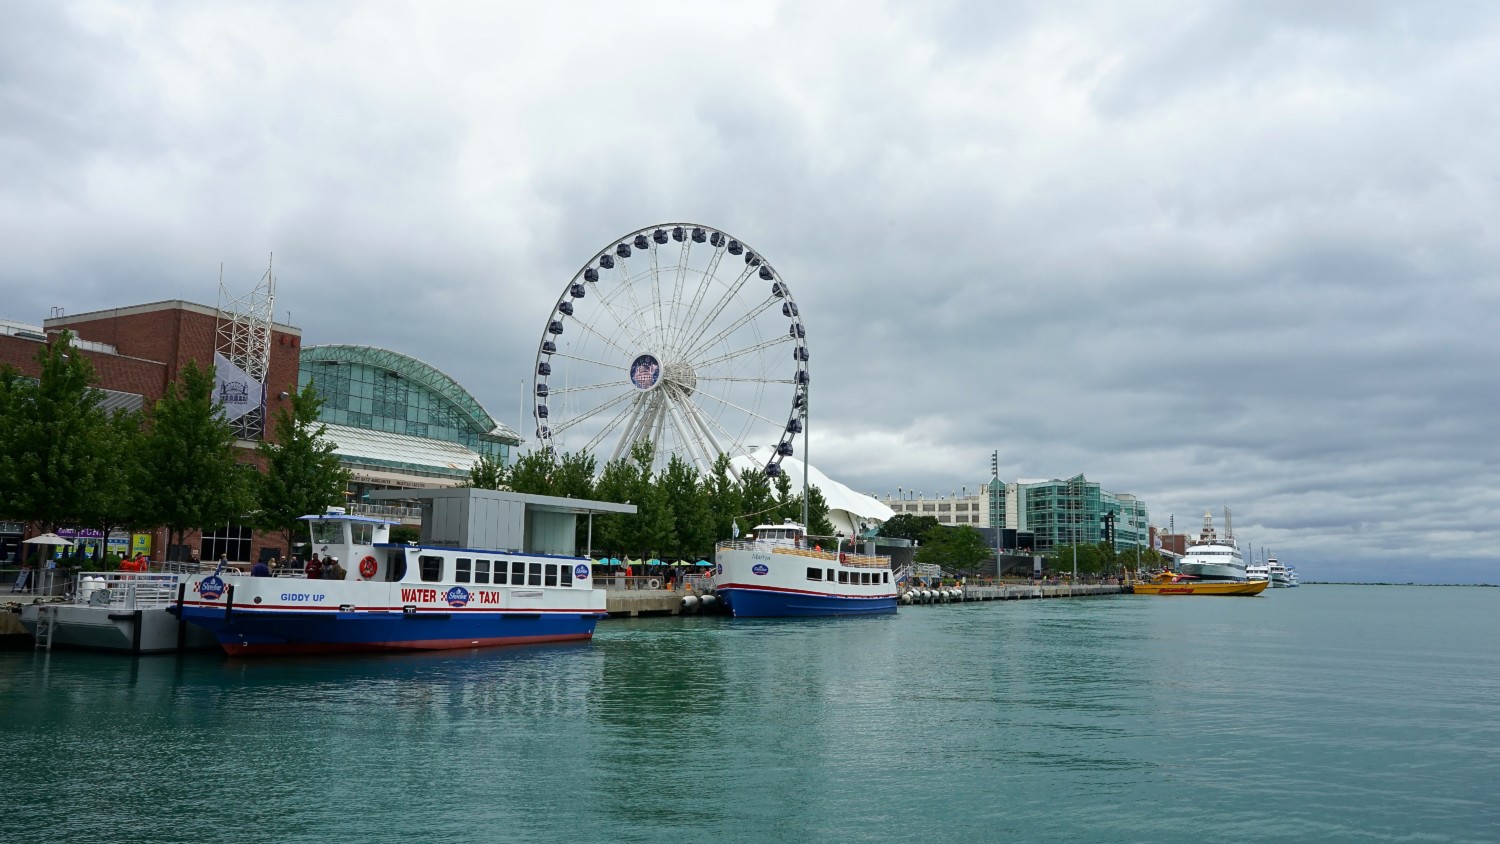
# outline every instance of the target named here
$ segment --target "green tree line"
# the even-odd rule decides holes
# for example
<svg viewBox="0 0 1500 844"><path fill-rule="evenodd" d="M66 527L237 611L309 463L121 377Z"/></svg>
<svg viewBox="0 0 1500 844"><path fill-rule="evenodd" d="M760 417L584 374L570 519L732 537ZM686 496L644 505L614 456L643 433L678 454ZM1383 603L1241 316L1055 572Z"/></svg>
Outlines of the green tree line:
<svg viewBox="0 0 1500 844"><path fill-rule="evenodd" d="M727 456L721 453L706 473L674 455L660 471L652 472L652 445L648 442L636 442L628 456L599 467L596 458L587 453L563 453L555 459L541 451L527 452L507 467L487 455L471 469L469 485L476 488L509 489L517 492L635 504L637 514L602 514L593 518L591 538L586 520L580 519L577 548L591 548L593 555L665 559L709 559L716 542L731 538L736 524L742 537L760 523L802 522L802 497L784 473L772 480L759 471L742 472L737 477ZM830 537L834 532L824 494L814 485L808 491L809 534Z"/></svg>
<svg viewBox="0 0 1500 844"><path fill-rule="evenodd" d="M341 501L348 477L317 419L321 401L309 385L275 415L276 440L261 443L256 450L267 472L243 461L250 452L236 446L235 434L214 400L214 372L189 361L158 402L140 412L120 410L105 412L92 363L73 346L72 335L66 330L38 349L39 377L31 378L8 366L0 366L0 516L25 522L38 532L54 532L62 527L94 528L107 537L112 530L168 529L170 546L180 545L184 535L237 521L293 538L298 517Z"/></svg>

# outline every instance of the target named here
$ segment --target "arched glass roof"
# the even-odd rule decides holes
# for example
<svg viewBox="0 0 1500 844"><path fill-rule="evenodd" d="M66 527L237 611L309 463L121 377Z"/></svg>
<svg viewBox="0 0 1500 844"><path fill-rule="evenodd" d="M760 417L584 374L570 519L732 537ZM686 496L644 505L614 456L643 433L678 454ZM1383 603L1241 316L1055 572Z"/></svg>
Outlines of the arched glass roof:
<svg viewBox="0 0 1500 844"><path fill-rule="evenodd" d="M329 344L303 347L300 354L300 363L324 361L364 365L386 369L426 388L446 401L471 427L474 432L484 438L517 445L522 441L516 432L495 420L470 393L455 380L440 370L416 358L390 350L364 345Z"/></svg>

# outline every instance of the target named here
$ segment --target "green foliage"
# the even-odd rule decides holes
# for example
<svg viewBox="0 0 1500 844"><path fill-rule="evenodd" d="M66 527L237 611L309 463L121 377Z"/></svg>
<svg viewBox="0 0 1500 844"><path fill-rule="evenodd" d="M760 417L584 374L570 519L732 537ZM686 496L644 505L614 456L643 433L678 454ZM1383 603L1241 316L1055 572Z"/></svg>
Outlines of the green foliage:
<svg viewBox="0 0 1500 844"><path fill-rule="evenodd" d="M389 541L398 544L413 543L420 541L420 530L417 526L405 525L394 525L390 528L389 537Z"/></svg>
<svg viewBox="0 0 1500 844"><path fill-rule="evenodd" d="M742 532L755 524L744 525L741 516L744 511L738 485L730 473L730 461L727 455L720 453L709 473L702 480L702 493L706 496L713 540L730 539L736 519L741 522L740 527ZM713 542L704 547L711 551Z"/></svg>
<svg viewBox="0 0 1500 844"><path fill-rule="evenodd" d="M35 524L47 532L66 524L75 524L89 511L91 493L105 467L104 447L109 436L109 420L98 406L103 394L92 387L96 377L89 359L73 347L71 333L64 331L52 342L38 349L39 378L33 381L7 367L0 375L0 476L7 480L0 488L0 512Z"/></svg>
<svg viewBox="0 0 1500 844"><path fill-rule="evenodd" d="M214 376L190 360L153 410L151 427L141 446L141 464L150 483L142 489L153 523L165 525L172 534L171 544L178 545L184 532L222 525L246 512L254 470L237 464L233 430L213 401Z"/></svg>
<svg viewBox="0 0 1500 844"><path fill-rule="evenodd" d="M914 559L919 563L940 565L960 571L973 571L985 560L989 558L992 552L978 531L967 525L954 527L940 526L925 533Z"/></svg>
<svg viewBox="0 0 1500 844"><path fill-rule="evenodd" d="M773 491L770 480L763 472L751 470L740 473L738 485L741 506L742 532L759 524L778 520L776 515L780 508L780 504Z"/></svg>
<svg viewBox="0 0 1500 844"><path fill-rule="evenodd" d="M1053 571L1071 573L1073 569L1075 546L1077 552L1077 570L1079 574L1099 575L1113 573L1119 570L1122 559L1117 551L1106 543L1081 543L1074 545L1055 545L1046 556L1045 565ZM1133 566L1134 555L1133 550L1129 556Z"/></svg>
<svg viewBox="0 0 1500 844"><path fill-rule="evenodd" d="M349 471L342 467L333 442L325 438L327 428L318 421L322 400L312 385L308 385L291 397L290 406L278 409L275 419L275 442L261 442L256 448L266 465L266 473L259 476L256 526L262 530L280 532L289 548L302 532L300 517L323 512L328 505L341 503L349 478Z"/></svg>
<svg viewBox="0 0 1500 844"><path fill-rule="evenodd" d="M940 526L936 518L932 516L920 516L909 513L901 513L882 524L880 528L880 535L890 537L922 542L928 533Z"/></svg>
<svg viewBox="0 0 1500 844"><path fill-rule="evenodd" d="M467 486L478 489L498 490L508 488L509 484L507 468L499 459L486 453L470 468Z"/></svg>
<svg viewBox="0 0 1500 844"><path fill-rule="evenodd" d="M530 494L553 495L552 477L555 470L552 458L544 451L531 451L518 457L508 471L508 482L511 489L516 492Z"/></svg>

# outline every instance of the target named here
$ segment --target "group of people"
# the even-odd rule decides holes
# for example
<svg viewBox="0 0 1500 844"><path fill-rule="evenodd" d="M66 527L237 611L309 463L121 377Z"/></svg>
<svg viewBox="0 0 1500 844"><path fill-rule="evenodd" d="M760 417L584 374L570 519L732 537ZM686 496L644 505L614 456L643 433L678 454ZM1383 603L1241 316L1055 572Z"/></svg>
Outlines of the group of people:
<svg viewBox="0 0 1500 844"><path fill-rule="evenodd" d="M307 579L343 580L346 574L337 557L322 558L314 552L304 566L298 557L292 556L283 561L281 557L273 557L268 561L262 560L252 566L250 574L255 577L270 577L283 574L283 568L288 573L301 570Z"/></svg>

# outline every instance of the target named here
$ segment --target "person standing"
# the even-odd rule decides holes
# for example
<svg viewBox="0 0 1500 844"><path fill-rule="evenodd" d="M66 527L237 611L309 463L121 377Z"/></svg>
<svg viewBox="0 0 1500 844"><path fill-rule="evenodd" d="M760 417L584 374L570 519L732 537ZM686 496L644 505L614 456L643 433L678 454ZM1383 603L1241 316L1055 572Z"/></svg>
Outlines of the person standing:
<svg viewBox="0 0 1500 844"><path fill-rule="evenodd" d="M252 567L251 572L251 576L256 577L270 577L271 573L270 569L265 561L261 560L256 562Z"/></svg>
<svg viewBox="0 0 1500 844"><path fill-rule="evenodd" d="M304 570L306 578L312 580L320 579L322 576L322 563L319 558L318 554L314 553L309 560Z"/></svg>
<svg viewBox="0 0 1500 844"><path fill-rule="evenodd" d="M324 579L337 580L345 580L346 572L340 564L338 558L334 557L330 557L328 561L329 564L324 567Z"/></svg>

